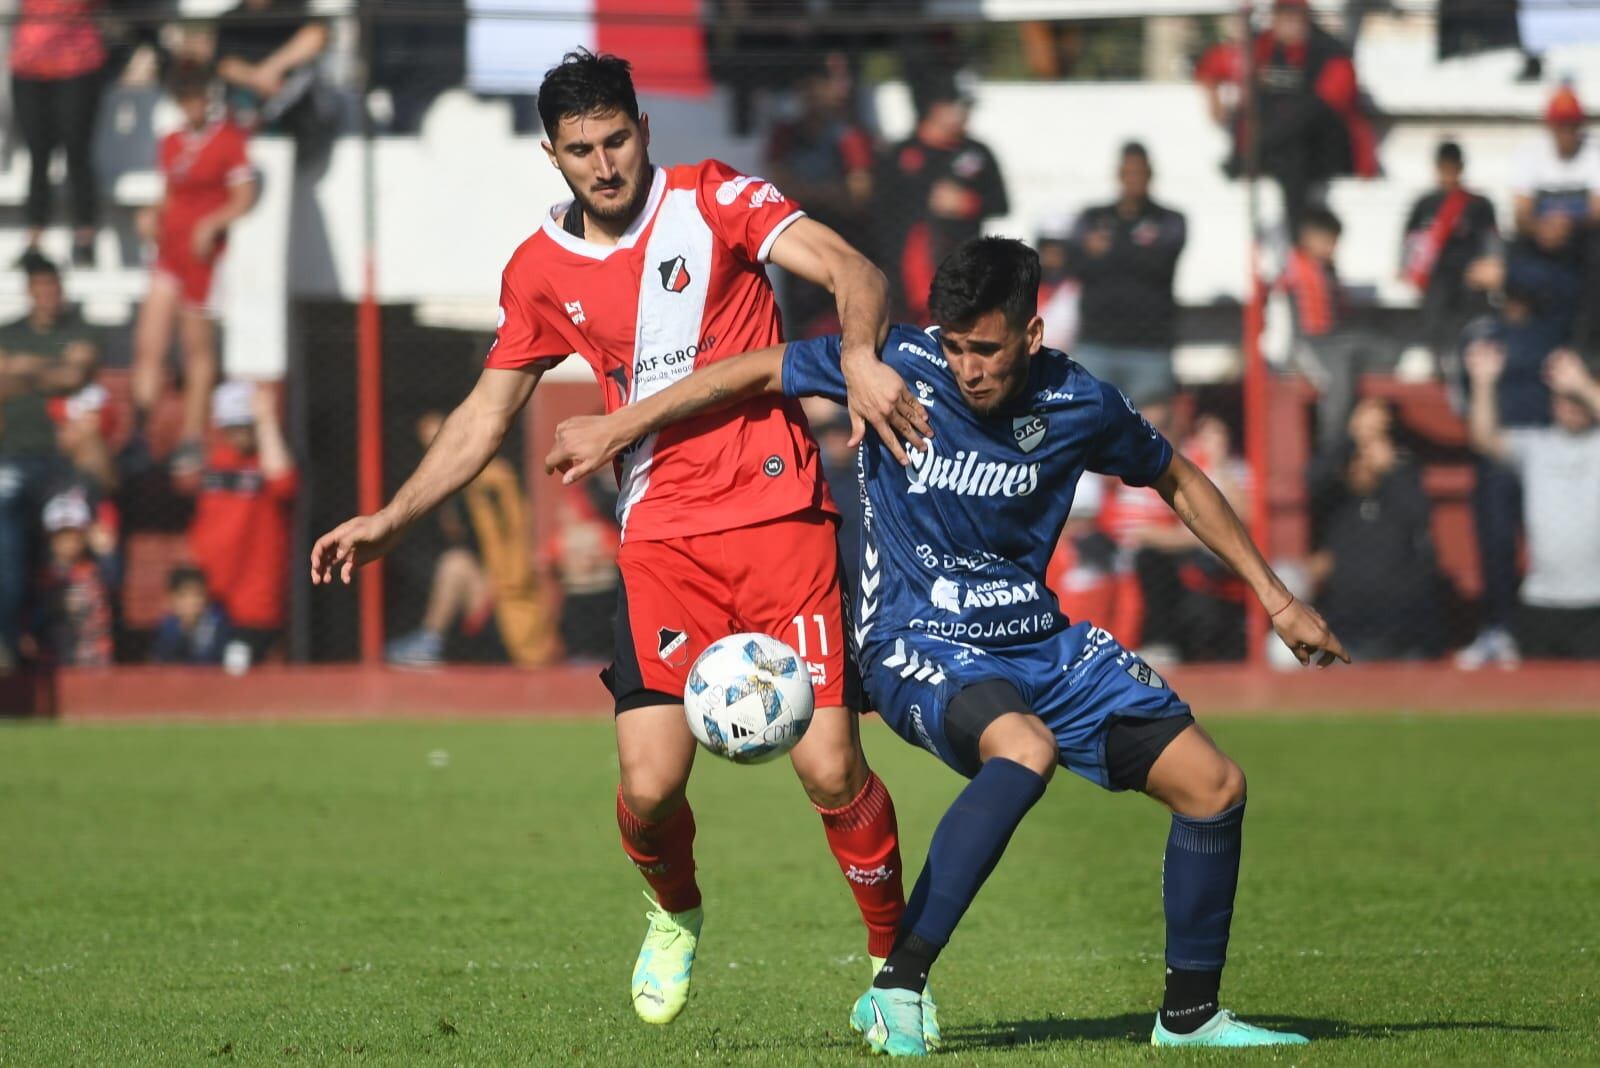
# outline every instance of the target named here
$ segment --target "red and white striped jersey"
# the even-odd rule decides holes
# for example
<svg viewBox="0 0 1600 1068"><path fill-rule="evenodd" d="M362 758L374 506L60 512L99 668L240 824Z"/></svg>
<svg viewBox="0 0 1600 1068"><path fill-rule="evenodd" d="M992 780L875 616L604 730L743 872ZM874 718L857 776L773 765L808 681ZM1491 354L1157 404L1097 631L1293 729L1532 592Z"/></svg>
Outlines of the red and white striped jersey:
<svg viewBox="0 0 1600 1068"><path fill-rule="evenodd" d="M646 206L615 246L594 244L564 231L561 221L571 202L555 205L538 231L517 249L503 273L499 331L486 363L494 369L551 366L575 354L590 364L610 411L652 395L710 362L782 342L781 321L764 265L776 238L804 213L763 178L742 175L717 160L655 169ZM744 527L816 507L834 511L820 474L819 454L797 401L781 397L760 397L668 427L633 444L618 461L618 516L626 539L658 540Z"/></svg>

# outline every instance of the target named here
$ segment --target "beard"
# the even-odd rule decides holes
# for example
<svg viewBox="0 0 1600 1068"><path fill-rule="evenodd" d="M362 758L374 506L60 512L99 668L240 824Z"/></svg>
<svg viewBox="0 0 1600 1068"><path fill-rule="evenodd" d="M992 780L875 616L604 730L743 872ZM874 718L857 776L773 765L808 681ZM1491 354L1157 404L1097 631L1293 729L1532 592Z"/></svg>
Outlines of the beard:
<svg viewBox="0 0 1600 1068"><path fill-rule="evenodd" d="M612 201L600 202L593 198L593 191L586 193L573 190L574 195L584 212L590 217L602 222L614 224L630 222L642 209L651 189L650 177L654 169L646 162L641 175L602 188L612 189L621 188L624 195Z"/></svg>

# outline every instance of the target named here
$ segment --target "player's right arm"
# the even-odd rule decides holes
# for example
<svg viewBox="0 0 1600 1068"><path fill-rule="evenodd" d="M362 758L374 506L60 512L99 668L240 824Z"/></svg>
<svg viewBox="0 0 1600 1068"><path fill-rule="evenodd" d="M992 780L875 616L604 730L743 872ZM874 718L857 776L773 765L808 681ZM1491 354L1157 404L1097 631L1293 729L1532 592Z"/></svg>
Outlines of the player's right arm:
<svg viewBox="0 0 1600 1068"><path fill-rule="evenodd" d="M446 419L419 466L385 507L374 514L354 517L318 539L310 554L312 584L331 583L336 577L349 584L355 568L384 555L417 520L472 481L494 457L516 417L531 396L544 370L540 363L517 369L487 367L466 399Z"/></svg>
<svg viewBox="0 0 1600 1068"><path fill-rule="evenodd" d="M792 396L823 396L842 404L848 393L841 364L841 338L836 334L762 349L709 364L657 394L603 416L573 417L558 425L555 446L546 460L546 473L563 472L563 483L575 482L598 469L637 439L695 415L725 407L755 395L785 393ZM924 450L931 431L925 410L906 393L896 404L891 417L913 447Z"/></svg>

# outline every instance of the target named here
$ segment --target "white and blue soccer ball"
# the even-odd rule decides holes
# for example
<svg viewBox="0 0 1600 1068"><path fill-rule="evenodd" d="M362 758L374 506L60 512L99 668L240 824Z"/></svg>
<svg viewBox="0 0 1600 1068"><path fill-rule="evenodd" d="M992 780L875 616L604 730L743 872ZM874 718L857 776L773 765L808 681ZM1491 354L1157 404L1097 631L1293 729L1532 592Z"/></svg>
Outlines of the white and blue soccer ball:
<svg viewBox="0 0 1600 1068"><path fill-rule="evenodd" d="M798 654L784 642L763 633L738 633L713 642L696 660L688 675L684 698L687 723L698 742L712 753L740 764L761 763L787 752L803 737L813 717L814 697L808 667Z"/></svg>

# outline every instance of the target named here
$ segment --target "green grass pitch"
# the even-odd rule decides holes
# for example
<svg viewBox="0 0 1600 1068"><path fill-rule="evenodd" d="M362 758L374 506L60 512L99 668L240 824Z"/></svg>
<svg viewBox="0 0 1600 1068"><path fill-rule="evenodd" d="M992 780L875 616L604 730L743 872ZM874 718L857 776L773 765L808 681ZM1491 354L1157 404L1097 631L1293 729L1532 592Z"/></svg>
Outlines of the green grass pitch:
<svg viewBox="0 0 1600 1068"><path fill-rule="evenodd" d="M708 918L691 1006L671 1029L649 1029L632 1016L625 987L643 926L642 883L618 850L612 814L616 769L607 721L526 721L348 725L14 727L0 730L0 1064L863 1064L866 1056L846 1027L847 1009L869 980L858 919L814 817L785 764L739 769L702 757L693 786ZM1244 869L1223 1000L1251 1021L1306 1030L1316 1043L1302 1050L1207 1055L1145 1046L1161 982L1160 863L1167 819L1150 801L1106 795L1064 772L1024 826L935 972L951 1064L1295 1063L1308 1065L1600 1063L1600 720L1519 718L1217 719L1210 726L1251 777ZM867 751L895 793L911 872L959 778L870 722Z"/></svg>

